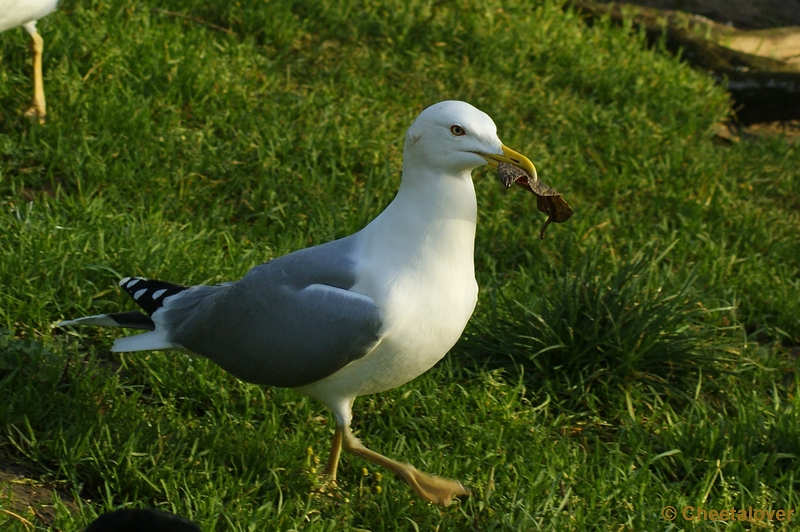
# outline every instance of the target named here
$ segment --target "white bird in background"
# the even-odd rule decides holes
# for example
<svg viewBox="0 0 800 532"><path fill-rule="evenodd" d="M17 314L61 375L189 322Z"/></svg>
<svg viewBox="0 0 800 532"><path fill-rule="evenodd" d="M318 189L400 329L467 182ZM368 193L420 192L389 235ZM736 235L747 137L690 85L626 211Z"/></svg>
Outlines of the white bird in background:
<svg viewBox="0 0 800 532"><path fill-rule="evenodd" d="M251 269L241 280L216 286L184 286L140 278L125 278L119 283L145 311L98 315L60 322L57 326L94 325L147 329L151 332L116 339L112 351L121 352L176 349L204 355L240 379L253 383L293 388L322 402L333 411L336 422L332 451L324 472L335 480L341 449L394 471L424 499L447 506L455 496L469 494L460 482L429 475L366 448L351 432L352 407L355 397L380 392L402 385L431 368L452 348L462 333L476 305L478 289L474 274L473 252L478 204L470 172L481 165L511 164L536 177L536 170L529 159L502 145L491 117L464 102L444 101L425 109L409 128L405 139L402 180L397 196L379 216L359 232L342 239L297 251Z"/></svg>
<svg viewBox="0 0 800 532"><path fill-rule="evenodd" d="M36 22L55 10L59 0L0 0L0 32L21 26L27 31L31 38L31 47L33 55L33 66L34 88L33 102L26 114L38 117L40 122L44 122L46 111L42 72L42 56L44 43L36 28Z"/></svg>

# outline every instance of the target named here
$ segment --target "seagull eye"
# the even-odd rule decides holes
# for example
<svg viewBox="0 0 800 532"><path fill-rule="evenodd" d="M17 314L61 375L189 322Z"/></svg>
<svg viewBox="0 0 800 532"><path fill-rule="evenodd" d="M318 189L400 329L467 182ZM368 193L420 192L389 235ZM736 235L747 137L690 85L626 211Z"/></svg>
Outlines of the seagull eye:
<svg viewBox="0 0 800 532"><path fill-rule="evenodd" d="M463 127L459 125L452 125L450 128L450 132L455 136L464 136L466 133Z"/></svg>

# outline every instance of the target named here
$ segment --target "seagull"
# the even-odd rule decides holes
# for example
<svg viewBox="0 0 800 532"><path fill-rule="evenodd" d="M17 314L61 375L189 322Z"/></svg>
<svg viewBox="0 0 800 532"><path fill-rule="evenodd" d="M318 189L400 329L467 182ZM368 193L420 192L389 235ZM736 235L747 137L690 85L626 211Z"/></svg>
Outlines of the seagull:
<svg viewBox="0 0 800 532"><path fill-rule="evenodd" d="M43 124L46 110L42 74L43 39L36 30L36 22L55 10L59 0L0 0L0 32L21 26L27 31L31 38L31 47L33 55L34 85L33 103L26 113L27 115L38 117L39 121Z"/></svg>
<svg viewBox="0 0 800 532"><path fill-rule="evenodd" d="M342 449L392 471L425 500L445 506L469 491L458 481L430 475L368 449L351 431L352 409L355 397L393 389L424 373L442 359L460 337L477 303L478 287L474 273L474 245L478 204L470 172L481 165L513 164L535 177L536 171L530 159L502 145L491 117L464 101L442 101L423 110L406 132L401 184L394 200L369 225L348 237L292 252L251 269L241 280L214 286L187 286L130 276L120 280L120 285L147 314L136 311L97 315L59 322L58 327L86 325L147 329L146 333L116 339L111 351L177 350L205 356L241 380L257 384L293 388L329 407L336 420L331 453L323 472L334 482Z"/></svg>

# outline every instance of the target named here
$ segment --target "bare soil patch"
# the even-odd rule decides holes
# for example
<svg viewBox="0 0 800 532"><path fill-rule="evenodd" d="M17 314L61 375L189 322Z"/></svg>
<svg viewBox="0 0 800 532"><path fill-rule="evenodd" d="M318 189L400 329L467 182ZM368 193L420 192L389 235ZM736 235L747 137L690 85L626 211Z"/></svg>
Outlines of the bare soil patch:
<svg viewBox="0 0 800 532"><path fill-rule="evenodd" d="M73 512L78 512L78 507L71 495L59 487L45 481L32 469L0 460L0 526L9 520L22 522L29 526L34 525L51 527L55 518L54 498L56 494L62 503Z"/></svg>

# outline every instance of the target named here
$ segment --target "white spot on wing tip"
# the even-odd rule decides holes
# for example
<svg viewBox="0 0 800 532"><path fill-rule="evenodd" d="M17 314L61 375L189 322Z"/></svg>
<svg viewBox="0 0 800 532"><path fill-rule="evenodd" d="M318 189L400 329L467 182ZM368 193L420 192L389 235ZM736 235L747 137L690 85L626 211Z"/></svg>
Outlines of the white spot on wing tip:
<svg viewBox="0 0 800 532"><path fill-rule="evenodd" d="M119 281L119 286L123 286L132 278L128 277L126 277Z"/></svg>
<svg viewBox="0 0 800 532"><path fill-rule="evenodd" d="M159 299L167 290L168 289L162 289L158 290L152 294L152 299L155 300Z"/></svg>
<svg viewBox="0 0 800 532"><path fill-rule="evenodd" d="M134 278L127 284L126 288L130 289L131 288L138 283L140 279L138 278Z"/></svg>
<svg viewBox="0 0 800 532"><path fill-rule="evenodd" d="M147 289L145 288L137 291L133 296L134 300L138 300L143 294L147 292Z"/></svg>

